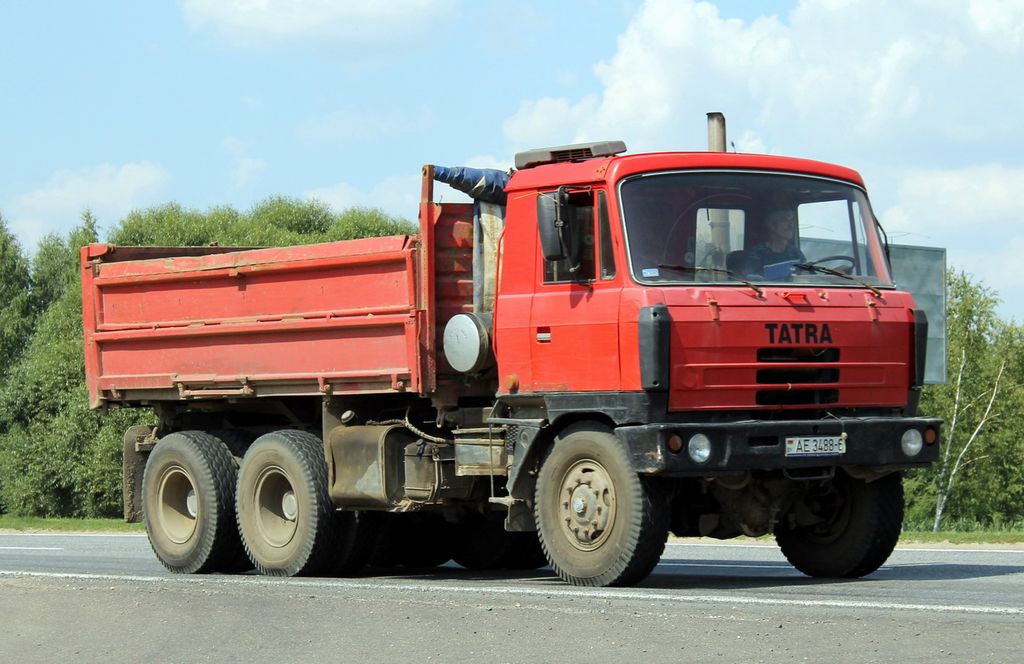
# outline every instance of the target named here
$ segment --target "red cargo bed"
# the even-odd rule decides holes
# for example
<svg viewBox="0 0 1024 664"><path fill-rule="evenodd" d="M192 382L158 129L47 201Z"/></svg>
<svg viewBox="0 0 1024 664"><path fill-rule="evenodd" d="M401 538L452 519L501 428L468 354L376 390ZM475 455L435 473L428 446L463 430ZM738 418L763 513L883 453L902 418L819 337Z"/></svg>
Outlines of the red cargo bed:
<svg viewBox="0 0 1024 664"><path fill-rule="evenodd" d="M312 245L228 252L211 246L209 255L170 255L203 250L129 248L95 244L83 249L83 309L86 338L86 365L91 405L96 406L105 398L121 400L285 395L422 389L419 335L423 314L417 300L414 236L397 236Z"/></svg>

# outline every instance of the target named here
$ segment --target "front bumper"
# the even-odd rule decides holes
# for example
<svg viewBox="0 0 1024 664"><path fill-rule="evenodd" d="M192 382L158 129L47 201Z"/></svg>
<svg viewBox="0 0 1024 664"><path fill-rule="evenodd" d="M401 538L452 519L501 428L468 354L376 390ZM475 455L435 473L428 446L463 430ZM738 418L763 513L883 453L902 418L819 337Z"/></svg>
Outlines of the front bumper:
<svg viewBox="0 0 1024 664"><path fill-rule="evenodd" d="M938 458L942 420L937 418L864 418L843 417L822 420L748 421L722 423L660 423L616 428L615 434L631 454L635 469L642 474L685 476L709 476L745 471L794 470L800 469L851 466L880 470L892 470L927 466ZM788 436L838 436L846 433L846 451L841 454L817 456L786 456L784 439ZM901 447L901 437L908 428L917 428L923 435L928 428L935 431L935 442L925 445L916 456L906 456ZM695 433L703 433L711 440L711 456L703 463L697 463L687 454L686 443ZM682 450L673 454L666 443L673 433L683 440Z"/></svg>

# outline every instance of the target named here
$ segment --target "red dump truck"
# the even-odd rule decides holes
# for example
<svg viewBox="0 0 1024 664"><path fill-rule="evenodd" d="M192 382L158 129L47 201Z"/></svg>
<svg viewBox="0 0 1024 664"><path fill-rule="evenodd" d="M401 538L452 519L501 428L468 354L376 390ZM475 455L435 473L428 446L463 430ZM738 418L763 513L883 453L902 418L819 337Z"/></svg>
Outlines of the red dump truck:
<svg viewBox="0 0 1024 664"><path fill-rule="evenodd" d="M808 160L717 151L627 154L619 141L520 152L512 173L424 167L418 234L280 248L87 246L81 253L87 379L92 407L148 407L160 424L127 431L124 452L126 517L144 520L155 555L171 571L187 573L256 569L270 575L346 574L364 565L437 565L450 559L473 568L530 568L548 564L568 583L599 586L637 584L656 567L668 535L724 538L773 534L790 563L812 577L858 577L878 569L896 545L903 516L902 470L928 465L937 457L941 421L916 414L928 324L910 296L892 285L884 235L872 213L861 177L848 168ZM470 193L474 203L433 203L435 177Z"/></svg>

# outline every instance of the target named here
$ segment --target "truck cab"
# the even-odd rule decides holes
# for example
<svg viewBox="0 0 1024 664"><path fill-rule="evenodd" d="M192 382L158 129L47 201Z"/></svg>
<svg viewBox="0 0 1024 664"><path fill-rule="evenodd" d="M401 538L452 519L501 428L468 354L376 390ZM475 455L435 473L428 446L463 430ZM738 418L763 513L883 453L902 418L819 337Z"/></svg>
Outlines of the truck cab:
<svg viewBox="0 0 1024 664"><path fill-rule="evenodd" d="M618 155L621 144L575 145L527 154L507 185L508 202L493 323L499 400L542 452L519 446L509 474L510 495L533 503L541 539L565 556L599 549L593 542L609 534L599 515L613 481L612 463L581 451L606 446L624 451L648 501L669 515L668 528L676 534L721 537L775 533L789 560L807 573L826 576L857 576L883 562L897 540L902 516L901 470L929 465L937 456L940 421L916 416L917 397L923 381L927 320L909 295L892 284L884 236L872 212L861 177L849 168L803 159L715 152ZM565 437L578 439L581 452L544 476L551 454ZM880 509L852 535L835 532L866 501ZM598 479L599 491L579 487L584 476ZM837 556L836 547L855 553Z"/></svg>

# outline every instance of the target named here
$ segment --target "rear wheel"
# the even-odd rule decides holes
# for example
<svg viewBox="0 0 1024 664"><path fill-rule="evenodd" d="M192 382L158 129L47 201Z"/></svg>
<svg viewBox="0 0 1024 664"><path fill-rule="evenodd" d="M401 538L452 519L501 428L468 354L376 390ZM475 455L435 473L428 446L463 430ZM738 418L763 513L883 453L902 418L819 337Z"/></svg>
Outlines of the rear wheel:
<svg viewBox="0 0 1024 664"><path fill-rule="evenodd" d="M239 464L244 456L246 450L256 437L245 430L225 428L210 431L210 434L223 442Z"/></svg>
<svg viewBox="0 0 1024 664"><path fill-rule="evenodd" d="M344 569L350 560L357 538L355 513L337 513L329 496L327 470L322 441L314 435L303 431L285 430L262 435L246 451L238 474L237 507L238 527L247 553L258 570L264 574L274 576L314 575Z"/></svg>
<svg viewBox="0 0 1024 664"><path fill-rule="evenodd" d="M560 437L547 454L538 476L535 498L535 518L542 546L553 568L562 579L574 585L589 586L624 586L639 582L653 570L663 552L668 532L668 505L656 484L637 475L626 452L611 433L586 429L575 429Z"/></svg>
<svg viewBox="0 0 1024 664"><path fill-rule="evenodd" d="M888 559L899 538L903 519L904 499L901 477L897 472L871 482L862 481L839 471L834 479L807 493L798 508L802 514L801 520L810 520L810 524L793 526L783 522L775 529L776 540L785 556L794 567L808 576L830 578L856 578L872 573Z"/></svg>
<svg viewBox="0 0 1024 664"><path fill-rule="evenodd" d="M200 431L186 431L170 434L159 441L149 456L143 478L143 501L144 519L150 543L158 559L170 571L180 573L198 573L237 570L240 546L234 518L236 465L227 447L217 439Z"/></svg>

